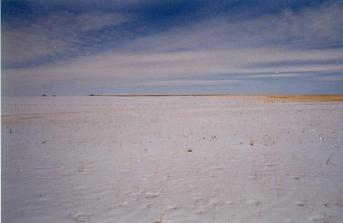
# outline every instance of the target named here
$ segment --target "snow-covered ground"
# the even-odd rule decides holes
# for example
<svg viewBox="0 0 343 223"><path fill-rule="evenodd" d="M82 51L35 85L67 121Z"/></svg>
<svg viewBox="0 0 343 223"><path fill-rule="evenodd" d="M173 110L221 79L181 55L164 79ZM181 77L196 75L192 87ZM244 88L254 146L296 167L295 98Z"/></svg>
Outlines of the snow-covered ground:
<svg viewBox="0 0 343 223"><path fill-rule="evenodd" d="M302 222L336 223L343 222L343 102L298 102L266 101L258 99L233 97L42 97L38 98L4 98L2 107L2 221L7 223L90 222L163 222L250 222Z"/></svg>

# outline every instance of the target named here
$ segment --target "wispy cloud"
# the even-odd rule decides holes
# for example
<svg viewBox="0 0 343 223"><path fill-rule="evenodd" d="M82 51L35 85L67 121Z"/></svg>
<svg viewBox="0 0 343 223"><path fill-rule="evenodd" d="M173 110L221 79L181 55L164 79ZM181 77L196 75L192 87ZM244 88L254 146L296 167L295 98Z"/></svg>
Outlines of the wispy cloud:
<svg viewBox="0 0 343 223"><path fill-rule="evenodd" d="M128 16L115 13L98 13L100 12L75 14L67 12L56 12L47 16L30 21L23 19L16 19L11 26L5 26L2 37L3 41L3 64L6 66L12 66L24 64L23 66L38 63L45 59L54 59L64 55L82 53L80 48L83 43L87 43L87 38L95 38L92 40L96 41L96 37L92 37L89 33L98 31L108 27L114 27L120 25L128 20Z"/></svg>
<svg viewBox="0 0 343 223"><path fill-rule="evenodd" d="M4 30L4 64L9 66L3 71L3 79L8 86L24 89L17 94L34 94L51 89L55 91L60 86L64 94L74 94L74 88L79 89L80 94L88 94L90 90L100 92L107 86L105 91L122 92L124 88L140 87L141 92L172 87L178 92L182 87L200 86L213 88L213 91L228 91L233 84L253 85L256 92L260 92L272 81L283 81L288 78L293 81L297 80L304 83L309 80L313 90L324 81L340 80L340 75L343 75L343 41L343 19L340 15L343 11L343 4L338 2L327 2L314 7L305 7L295 10L287 7L279 12L241 18L222 13L180 25L173 24L169 27L150 27L157 21L141 20L142 16L129 11L125 13L113 12L102 13L98 11L77 13L63 12L55 12L31 21L18 20L17 24ZM343 86L337 83L332 91L343 90ZM283 92L289 86L286 84L278 85ZM242 94L248 88L241 87ZM129 3L137 5L136 1ZM329 85L326 90L331 90Z"/></svg>
<svg viewBox="0 0 343 223"><path fill-rule="evenodd" d="M332 4L325 4L317 8L306 8L298 12L286 9L278 14L269 14L263 15L257 18L238 20L229 16L225 15L216 16L206 20L193 23L180 27L175 27L164 33L159 33L158 35L141 38L130 44L132 49L156 50L197 49L212 48L210 49L235 48L268 47L284 47L287 49L307 49L330 48L337 45L343 47L341 39L343 22L341 15L343 8L343 4L338 3Z"/></svg>

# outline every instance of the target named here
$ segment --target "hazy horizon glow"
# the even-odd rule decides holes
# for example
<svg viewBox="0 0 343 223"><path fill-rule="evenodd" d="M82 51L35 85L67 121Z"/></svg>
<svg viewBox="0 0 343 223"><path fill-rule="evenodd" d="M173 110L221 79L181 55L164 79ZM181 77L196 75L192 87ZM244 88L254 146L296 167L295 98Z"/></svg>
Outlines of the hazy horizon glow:
<svg viewBox="0 0 343 223"><path fill-rule="evenodd" d="M343 93L343 5L342 1L298 0L285 1L217 0L210 1L198 0L191 1L123 0L95 1L87 0L81 1L5 0L2 4L2 96L32 96L45 94L68 95L111 94L179 94L223 93L244 94L324 94Z"/></svg>

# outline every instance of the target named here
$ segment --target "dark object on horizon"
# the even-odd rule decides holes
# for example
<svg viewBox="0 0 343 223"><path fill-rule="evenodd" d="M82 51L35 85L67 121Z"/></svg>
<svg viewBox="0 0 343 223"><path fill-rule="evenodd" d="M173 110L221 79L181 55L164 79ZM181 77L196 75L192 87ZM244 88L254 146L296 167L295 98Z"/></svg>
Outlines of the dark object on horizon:
<svg viewBox="0 0 343 223"><path fill-rule="evenodd" d="M87 96L96 96L94 94L90 94Z"/></svg>
<svg viewBox="0 0 343 223"><path fill-rule="evenodd" d="M45 97L46 95L47 94L43 94L42 97Z"/></svg>

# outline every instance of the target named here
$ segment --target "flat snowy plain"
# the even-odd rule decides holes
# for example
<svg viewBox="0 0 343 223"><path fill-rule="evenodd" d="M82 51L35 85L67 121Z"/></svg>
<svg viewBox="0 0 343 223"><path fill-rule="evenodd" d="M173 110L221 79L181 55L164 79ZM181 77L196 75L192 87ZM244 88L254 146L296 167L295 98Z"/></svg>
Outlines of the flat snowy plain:
<svg viewBox="0 0 343 223"><path fill-rule="evenodd" d="M2 221L7 223L90 222L163 222L243 222L255 223L265 222L334 223L343 222L343 102L322 102L307 100L284 100L280 98L199 96L179 97L62 97L2 98Z"/></svg>

